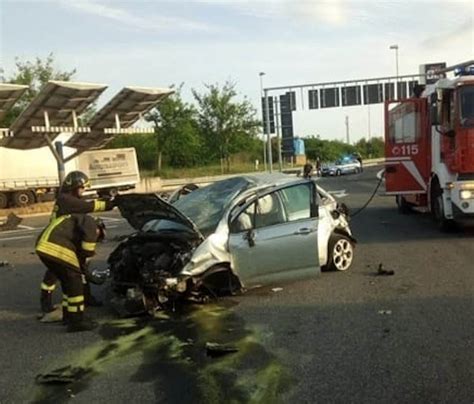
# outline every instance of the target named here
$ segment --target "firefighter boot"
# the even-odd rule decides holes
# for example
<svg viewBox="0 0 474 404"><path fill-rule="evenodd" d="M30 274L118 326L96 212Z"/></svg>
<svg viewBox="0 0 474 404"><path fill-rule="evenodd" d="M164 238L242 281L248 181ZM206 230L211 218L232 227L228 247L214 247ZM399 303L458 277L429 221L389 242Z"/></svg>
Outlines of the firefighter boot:
<svg viewBox="0 0 474 404"><path fill-rule="evenodd" d="M85 305L89 307L100 307L104 304L103 303L92 295L91 290L90 283L85 283L84 285L84 289Z"/></svg>
<svg viewBox="0 0 474 404"><path fill-rule="evenodd" d="M43 314L43 315L51 312L54 311L54 307L52 303L52 293L51 291L41 290L40 302L41 306L41 310Z"/></svg>
<svg viewBox="0 0 474 404"><path fill-rule="evenodd" d="M97 323L89 319L85 318L83 312L69 312L68 317L67 332L70 333L87 331L91 331L97 327Z"/></svg>

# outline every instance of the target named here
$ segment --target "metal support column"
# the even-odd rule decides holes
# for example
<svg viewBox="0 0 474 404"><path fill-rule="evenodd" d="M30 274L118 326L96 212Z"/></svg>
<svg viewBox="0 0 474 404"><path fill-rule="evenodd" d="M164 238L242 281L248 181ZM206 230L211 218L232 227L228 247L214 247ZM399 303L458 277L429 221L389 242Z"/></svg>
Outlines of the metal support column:
<svg viewBox="0 0 474 404"><path fill-rule="evenodd" d="M58 175L60 186L61 186L64 180L65 176L65 165L64 160L63 145L61 141L56 141L54 144L57 154L58 158L57 159Z"/></svg>
<svg viewBox="0 0 474 404"><path fill-rule="evenodd" d="M270 115L269 106L268 89L265 89L264 92L266 111L266 120L267 124L265 130L266 128L267 142L267 159L268 163L269 171L271 174L273 172L272 151L270 128Z"/></svg>

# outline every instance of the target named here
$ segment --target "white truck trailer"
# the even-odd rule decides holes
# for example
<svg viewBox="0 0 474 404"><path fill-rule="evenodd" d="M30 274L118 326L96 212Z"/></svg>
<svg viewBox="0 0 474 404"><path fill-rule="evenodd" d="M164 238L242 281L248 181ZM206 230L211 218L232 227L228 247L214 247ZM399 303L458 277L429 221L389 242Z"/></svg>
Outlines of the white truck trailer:
<svg viewBox="0 0 474 404"><path fill-rule="evenodd" d="M16 206L23 206L34 203L53 199L59 184L57 163L48 147L30 150L17 150L0 147L0 209ZM84 152L66 164L66 173L73 170L81 170L89 176L91 183L91 190L102 196L126 190L133 189L140 179L135 148L122 148L120 149L107 149Z"/></svg>

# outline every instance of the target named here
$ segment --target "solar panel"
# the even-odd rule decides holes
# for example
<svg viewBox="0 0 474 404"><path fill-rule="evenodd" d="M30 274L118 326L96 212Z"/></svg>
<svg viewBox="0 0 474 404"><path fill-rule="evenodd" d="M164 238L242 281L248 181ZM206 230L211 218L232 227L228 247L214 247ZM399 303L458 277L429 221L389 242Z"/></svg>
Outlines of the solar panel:
<svg viewBox="0 0 474 404"><path fill-rule="evenodd" d="M18 100L28 88L28 86L24 85L11 84L5 83L0 83L0 120L4 117L7 112Z"/></svg>
<svg viewBox="0 0 474 404"><path fill-rule="evenodd" d="M104 106L92 119L88 125L91 129L90 133L76 133L66 142L66 146L75 148L79 150L89 150L102 148L115 137L121 133L132 133L153 131L153 129L131 129L132 125L140 119L142 115L146 113L174 91L170 89L160 88L125 87Z"/></svg>
<svg viewBox="0 0 474 404"><path fill-rule="evenodd" d="M87 128L78 128L76 123L73 127L75 116L79 115L108 87L100 84L56 81L49 81L41 91L13 123L10 128L14 136L3 139L0 145L5 147L19 149L31 149L46 146L48 143L43 134L48 133L51 141L61 133L87 130Z"/></svg>

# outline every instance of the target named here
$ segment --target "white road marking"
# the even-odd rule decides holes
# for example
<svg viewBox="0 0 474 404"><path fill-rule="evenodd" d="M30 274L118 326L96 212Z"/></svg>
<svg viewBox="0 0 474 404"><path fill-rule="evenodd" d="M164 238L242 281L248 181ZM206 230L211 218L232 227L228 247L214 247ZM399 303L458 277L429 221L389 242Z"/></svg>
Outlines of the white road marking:
<svg viewBox="0 0 474 404"><path fill-rule="evenodd" d="M330 192L328 193L338 198L342 198L347 196L349 195L346 191L345 189L341 190L327 191Z"/></svg>
<svg viewBox="0 0 474 404"><path fill-rule="evenodd" d="M32 228L28 229L20 229L4 231L0 232L0 237L1 235L10 234L14 234L29 233L33 232L33 233L42 231L42 229L38 228Z"/></svg>
<svg viewBox="0 0 474 404"><path fill-rule="evenodd" d="M30 226L22 225L17 226L22 229L33 230L35 230L35 228Z"/></svg>
<svg viewBox="0 0 474 404"><path fill-rule="evenodd" d="M100 216L100 220L101 219L105 222L109 221L112 222L123 222L126 220L122 218L113 218L105 216Z"/></svg>
<svg viewBox="0 0 474 404"><path fill-rule="evenodd" d="M4 238L0 238L0 242L10 241L24 239L29 239L35 237L32 235L27 235L23 236L14 237Z"/></svg>

